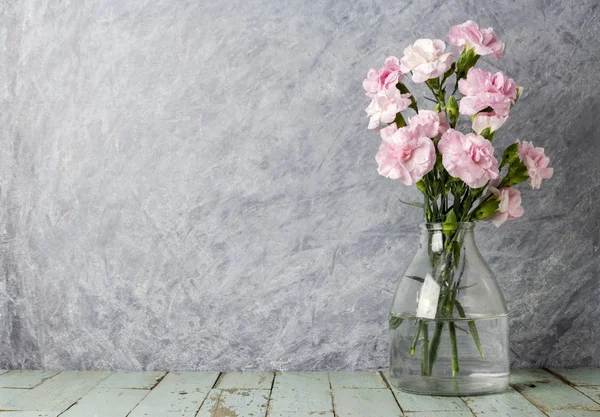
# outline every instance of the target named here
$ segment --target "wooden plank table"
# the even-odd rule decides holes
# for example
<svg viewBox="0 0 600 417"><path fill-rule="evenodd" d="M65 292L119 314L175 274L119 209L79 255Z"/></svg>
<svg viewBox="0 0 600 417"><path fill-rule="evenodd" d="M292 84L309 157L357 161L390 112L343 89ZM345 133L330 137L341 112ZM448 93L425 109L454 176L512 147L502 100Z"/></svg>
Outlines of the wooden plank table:
<svg viewBox="0 0 600 417"><path fill-rule="evenodd" d="M600 369L590 368L573 369L537 369L513 371L510 390L501 394L461 398L420 396L402 392L389 385L386 372L289 372L282 373L260 372L237 373L199 372L148 372L0 371L0 417L288 417L513 417L600 417Z"/></svg>

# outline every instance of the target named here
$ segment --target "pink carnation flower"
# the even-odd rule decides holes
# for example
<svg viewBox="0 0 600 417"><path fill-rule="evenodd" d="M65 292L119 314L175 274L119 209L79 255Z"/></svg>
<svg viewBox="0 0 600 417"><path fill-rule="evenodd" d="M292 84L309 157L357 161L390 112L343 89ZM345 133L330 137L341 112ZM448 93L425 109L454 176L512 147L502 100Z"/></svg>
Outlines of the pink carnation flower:
<svg viewBox="0 0 600 417"><path fill-rule="evenodd" d="M391 179L400 179L405 185L410 186L421 180L434 166L436 159L435 147L433 142L425 133L422 127L418 126L414 127L407 126L397 130L394 134L383 141L376 156L376 160L378 164L378 173L381 175Z"/></svg>
<svg viewBox="0 0 600 417"><path fill-rule="evenodd" d="M472 188L479 188L485 185L489 181L498 178L499 173L497 160L493 154L494 150L490 141L480 136L470 133L465 135L460 132L450 128L442 137L438 144L438 148L442 155L442 162L447 171L454 177L459 178Z"/></svg>
<svg viewBox="0 0 600 417"><path fill-rule="evenodd" d="M410 94L401 94L395 86L391 86L386 90L382 90L375 96L370 104L365 110L370 118L368 129L377 129L381 123L393 123L397 113L406 110L411 103Z"/></svg>
<svg viewBox="0 0 600 417"><path fill-rule="evenodd" d="M408 126L422 126L426 135L431 138L439 137L449 129L450 127L446 120L446 116L445 113L429 110L420 110L417 115L410 118L409 117Z"/></svg>
<svg viewBox="0 0 600 417"><path fill-rule="evenodd" d="M524 209L521 205L522 200L520 191L512 187L505 187L498 190L497 188L491 186L487 189L497 196L500 202L497 212L492 216L486 219L493 223L496 227L500 227L506 220L512 220L521 217L524 213Z"/></svg>
<svg viewBox="0 0 600 417"><path fill-rule="evenodd" d="M515 101L517 94L517 86L512 79L505 76L500 72L495 74L476 68L472 68L468 71L466 79L459 80L459 90L464 96L460 101L459 112L464 115L473 115L489 107L493 109L496 115L504 117L509 114L510 107Z"/></svg>
<svg viewBox="0 0 600 417"><path fill-rule="evenodd" d="M397 124L393 123L388 126L384 128L380 129L379 133L383 141L385 141L393 135L398 129Z"/></svg>
<svg viewBox="0 0 600 417"><path fill-rule="evenodd" d="M372 98L378 93L383 90L387 90L389 87L394 86L404 77L400 69L400 63L397 57L391 56L385 60L384 67L380 69L372 69L368 72L367 77L363 82L363 87L366 91L366 95Z"/></svg>
<svg viewBox="0 0 600 417"><path fill-rule="evenodd" d="M476 54L481 56L490 55L499 61L504 50L505 44L500 41L492 28L482 29L474 21L468 20L465 23L451 27L447 37L448 44L460 49L464 47L468 49L474 48Z"/></svg>
<svg viewBox="0 0 600 417"><path fill-rule="evenodd" d="M416 83L421 83L433 78L436 78L444 74L451 66L453 57L453 53L444 53L446 45L442 40L420 39L413 44L404 49L404 55L400 61L401 69L404 74L412 71L412 80Z"/></svg>
<svg viewBox="0 0 600 417"><path fill-rule="evenodd" d="M488 113L477 113L474 117L472 124L472 130L479 134L488 127L493 132L497 130L505 123L509 116L499 116L494 112L490 112Z"/></svg>
<svg viewBox="0 0 600 417"><path fill-rule="evenodd" d="M529 182L533 189L539 189L541 185L542 180L551 178L553 174L553 168L548 167L550 160L544 153L544 148L538 147L534 147L532 143L525 141L518 141L518 154L520 159L527 168L529 177Z"/></svg>

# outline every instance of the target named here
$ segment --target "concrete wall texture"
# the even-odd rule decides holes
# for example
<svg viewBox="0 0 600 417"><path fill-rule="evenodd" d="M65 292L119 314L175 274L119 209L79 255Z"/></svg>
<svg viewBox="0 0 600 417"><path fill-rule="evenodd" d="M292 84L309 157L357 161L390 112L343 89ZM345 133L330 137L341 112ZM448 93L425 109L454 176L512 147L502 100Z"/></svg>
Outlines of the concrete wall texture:
<svg viewBox="0 0 600 417"><path fill-rule="evenodd" d="M397 203L399 198L418 199L418 191L377 175L374 157L380 143L377 134L366 130L366 99L361 84L367 70L420 37L444 37L449 27L471 18L495 29L508 46L503 61L482 60L483 68L504 71L525 88L522 99L495 140L502 148L520 137L546 148L556 173L538 192L522 186L526 216L499 229L478 225L479 247L496 273L511 310L511 351L514 366L600 366L599 202L600 146L598 135L600 28L598 1L545 0L527 2L338 0L277 2L264 0L150 1L91 1L11 0L0 5L0 368L231 370L273 370L375 369L387 366L387 315L396 281L415 249L420 211Z"/></svg>

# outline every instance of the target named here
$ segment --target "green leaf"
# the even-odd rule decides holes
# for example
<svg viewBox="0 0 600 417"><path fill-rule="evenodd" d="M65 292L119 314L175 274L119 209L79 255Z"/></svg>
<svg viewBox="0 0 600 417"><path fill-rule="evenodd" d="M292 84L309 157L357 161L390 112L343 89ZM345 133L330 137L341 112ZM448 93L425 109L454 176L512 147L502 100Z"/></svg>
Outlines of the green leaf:
<svg viewBox="0 0 600 417"><path fill-rule="evenodd" d="M469 334L469 331L466 329L460 326L455 324L456 329L463 331L464 333Z"/></svg>
<svg viewBox="0 0 600 417"><path fill-rule="evenodd" d="M406 205L407 205L420 208L424 208L424 204L419 202L411 202L405 201L401 199L398 199L400 202Z"/></svg>
<svg viewBox="0 0 600 417"><path fill-rule="evenodd" d="M423 180L420 180L415 184L417 188L420 191L424 194L427 195L427 188Z"/></svg>
<svg viewBox="0 0 600 417"><path fill-rule="evenodd" d="M397 113L395 118L394 121L396 124L398 128L404 127L407 125L401 113L399 113L401 112Z"/></svg>
<svg viewBox="0 0 600 417"><path fill-rule="evenodd" d="M416 112L418 112L418 109L416 101L414 97L410 92L404 83L400 82L398 82L396 86L402 95L403 94L411 94L410 101L411 99L411 103L408 107L412 109Z"/></svg>
<svg viewBox="0 0 600 417"><path fill-rule="evenodd" d="M485 356L482 348L475 321L470 320L472 321L468 321L468 326L475 344L479 353L482 358L485 358Z"/></svg>
<svg viewBox="0 0 600 417"><path fill-rule="evenodd" d="M435 91L437 91L440 89L440 85L439 78L435 77L437 78L432 78L425 81L426 84Z"/></svg>
<svg viewBox="0 0 600 417"><path fill-rule="evenodd" d="M392 316L390 316L389 323L390 329L392 329L392 330L397 328L401 325L404 320L403 318Z"/></svg>
<svg viewBox="0 0 600 417"><path fill-rule="evenodd" d="M424 279L420 277L416 276L408 275L406 275L406 277L422 283L424 282Z"/></svg>
<svg viewBox="0 0 600 417"><path fill-rule="evenodd" d="M479 336L475 321L469 320L467 323L473 339L477 349L481 357L485 358L483 350L481 345ZM461 318L466 318L466 315L464 309L458 300L455 300L454 302L457 310Z"/></svg>
<svg viewBox="0 0 600 417"><path fill-rule="evenodd" d="M448 70L448 71L445 72L441 83L443 85L446 80L453 74L456 68L456 63L453 62Z"/></svg>

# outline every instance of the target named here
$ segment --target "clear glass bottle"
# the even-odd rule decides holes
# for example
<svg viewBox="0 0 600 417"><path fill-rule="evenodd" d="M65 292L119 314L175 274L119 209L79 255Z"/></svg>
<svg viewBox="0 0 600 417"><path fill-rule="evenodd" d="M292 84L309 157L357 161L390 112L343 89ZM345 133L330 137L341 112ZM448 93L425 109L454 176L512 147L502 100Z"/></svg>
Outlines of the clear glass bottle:
<svg viewBox="0 0 600 417"><path fill-rule="evenodd" d="M509 372L508 313L503 295L493 274L477 248L474 237L474 223L460 223L451 225L438 223L420 224L420 240L419 249L398 283L391 310L390 321L390 379L392 384L401 390L419 394L456 396L484 394L504 391L508 386Z"/></svg>

